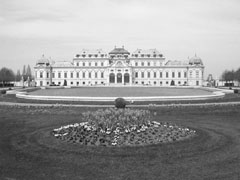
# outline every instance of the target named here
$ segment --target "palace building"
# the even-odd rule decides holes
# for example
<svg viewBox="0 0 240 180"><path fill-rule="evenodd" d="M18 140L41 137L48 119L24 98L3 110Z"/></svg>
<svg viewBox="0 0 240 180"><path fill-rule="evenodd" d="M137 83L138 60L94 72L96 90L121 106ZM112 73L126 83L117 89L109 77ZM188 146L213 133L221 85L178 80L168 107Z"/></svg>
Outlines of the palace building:
<svg viewBox="0 0 240 180"><path fill-rule="evenodd" d="M52 62L43 55L41 59L38 60L34 68L35 72L35 80L37 86L61 85L70 86L87 86L102 85L109 86L140 85L163 86L203 86L204 65L200 57L195 56L185 61L170 60L166 60L163 54L156 49L150 49L146 50L138 49L130 54L124 47L120 48L115 48L108 53L107 53L100 49L92 50L83 49L82 51L75 55L72 61L60 61Z"/></svg>

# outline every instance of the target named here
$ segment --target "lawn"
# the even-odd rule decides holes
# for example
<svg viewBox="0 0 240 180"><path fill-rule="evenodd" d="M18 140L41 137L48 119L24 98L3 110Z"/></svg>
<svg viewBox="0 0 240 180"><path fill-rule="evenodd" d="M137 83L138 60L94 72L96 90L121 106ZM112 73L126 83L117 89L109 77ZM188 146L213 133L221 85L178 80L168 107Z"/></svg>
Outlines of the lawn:
<svg viewBox="0 0 240 180"><path fill-rule="evenodd" d="M60 89L53 89L37 90L29 93L32 95L55 96L76 96L83 97L81 96L90 97L131 97L152 96L173 96L204 95L208 95L212 94L212 92L201 89L191 88L177 88L157 87L79 87L81 88Z"/></svg>
<svg viewBox="0 0 240 180"><path fill-rule="evenodd" d="M36 107L0 106L0 179L7 180L58 179L105 179L157 179L172 180L177 179L192 180L205 179L214 180L227 179L236 180L240 179L240 117L239 105L234 106L166 107L151 107L150 111L157 114L154 120L175 123L182 126L191 128L197 131L197 136L191 139L174 143L162 144L138 147L123 147L119 148L113 147L88 147L64 142L52 136L51 130L58 127L72 123L85 121L80 114L86 111L95 111L95 108L51 107L52 108Z"/></svg>

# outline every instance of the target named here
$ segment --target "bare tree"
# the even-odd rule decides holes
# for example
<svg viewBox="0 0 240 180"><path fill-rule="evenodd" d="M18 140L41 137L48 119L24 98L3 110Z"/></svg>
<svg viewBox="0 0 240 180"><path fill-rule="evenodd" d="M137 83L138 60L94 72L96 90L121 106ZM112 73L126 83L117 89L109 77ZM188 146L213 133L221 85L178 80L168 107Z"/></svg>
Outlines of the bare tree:
<svg viewBox="0 0 240 180"><path fill-rule="evenodd" d="M21 75L20 70L17 70L16 79L15 77L16 81L20 81L21 79Z"/></svg>

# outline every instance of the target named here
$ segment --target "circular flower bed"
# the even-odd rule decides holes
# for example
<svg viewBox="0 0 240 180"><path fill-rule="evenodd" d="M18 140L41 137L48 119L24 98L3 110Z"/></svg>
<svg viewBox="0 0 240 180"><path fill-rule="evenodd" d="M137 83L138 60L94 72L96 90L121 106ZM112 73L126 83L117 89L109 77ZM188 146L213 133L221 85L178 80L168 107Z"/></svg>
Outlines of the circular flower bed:
<svg viewBox="0 0 240 180"><path fill-rule="evenodd" d="M83 113L83 118L88 121L85 122L77 123L61 127L53 130L53 135L58 138L69 142L83 144L81 145L104 146L128 146L145 145L170 142L182 140L191 137L195 135L195 131L187 128L183 128L176 125L161 122L151 121L151 116L150 111L144 110L118 109L109 108L111 109L99 110L95 112L89 112Z"/></svg>

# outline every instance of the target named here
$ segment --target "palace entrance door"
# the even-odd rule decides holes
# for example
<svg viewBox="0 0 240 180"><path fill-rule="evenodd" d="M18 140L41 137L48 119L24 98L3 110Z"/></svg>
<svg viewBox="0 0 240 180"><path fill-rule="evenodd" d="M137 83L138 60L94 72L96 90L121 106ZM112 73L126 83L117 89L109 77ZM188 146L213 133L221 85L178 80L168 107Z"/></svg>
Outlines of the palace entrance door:
<svg viewBox="0 0 240 180"><path fill-rule="evenodd" d="M111 83L115 83L115 74L113 73L112 72L109 76L109 82Z"/></svg>
<svg viewBox="0 0 240 180"><path fill-rule="evenodd" d="M122 75L123 74L119 73L117 75L117 83L122 83Z"/></svg>
<svg viewBox="0 0 240 180"><path fill-rule="evenodd" d="M125 73L124 76L124 84L128 84L130 82L130 78L129 73Z"/></svg>

